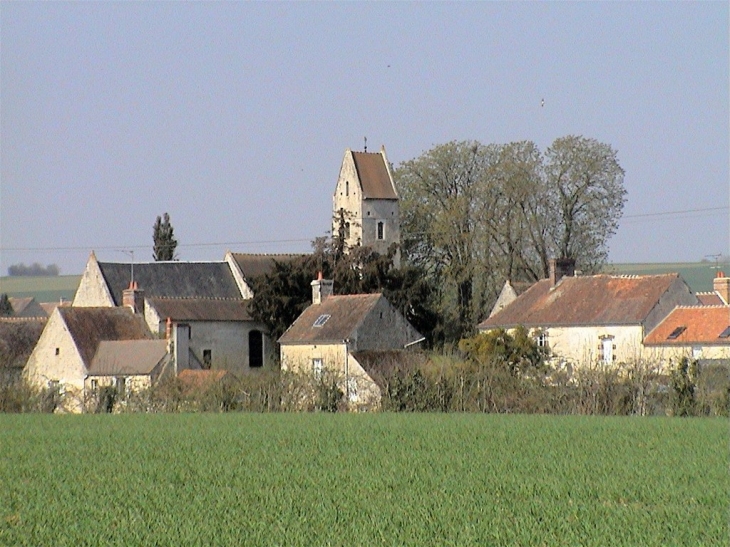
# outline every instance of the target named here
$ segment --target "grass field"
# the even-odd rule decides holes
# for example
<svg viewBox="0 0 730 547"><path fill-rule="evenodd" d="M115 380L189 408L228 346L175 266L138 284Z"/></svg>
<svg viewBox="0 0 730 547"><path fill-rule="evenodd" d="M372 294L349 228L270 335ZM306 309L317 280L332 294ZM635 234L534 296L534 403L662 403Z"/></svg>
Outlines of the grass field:
<svg viewBox="0 0 730 547"><path fill-rule="evenodd" d="M181 415L0 415L0 545L127 545L373 545L676 546L728 545L728 428L726 420L474 415L185 414Z"/></svg>
<svg viewBox="0 0 730 547"><path fill-rule="evenodd" d="M37 302L58 302L62 298L69 301L73 299L81 277L80 275L74 276L63 276L35 277L31 276L5 277L0 277L0 294L5 293L13 297L26 297L30 296L35 298Z"/></svg>

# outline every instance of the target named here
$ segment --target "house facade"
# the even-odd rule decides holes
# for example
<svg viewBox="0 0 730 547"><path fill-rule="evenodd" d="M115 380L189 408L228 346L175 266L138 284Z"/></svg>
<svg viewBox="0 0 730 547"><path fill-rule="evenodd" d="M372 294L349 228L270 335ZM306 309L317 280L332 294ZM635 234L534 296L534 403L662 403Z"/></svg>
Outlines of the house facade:
<svg viewBox="0 0 730 547"><path fill-rule="evenodd" d="M63 397L64 405L63 410L74 412L82 411L88 394L85 389L92 363L101 343L105 341L147 341L153 339L142 318L125 308L100 307L90 308L59 307L53 312L44 329L24 368L24 376L30 384L43 389L57 389ZM122 362L115 362L115 366L123 366Z"/></svg>
<svg viewBox="0 0 730 547"><path fill-rule="evenodd" d="M574 367L597 363L606 364L637 361L648 356L644 346L644 337L653 329L678 305L696 305L699 301L679 274L637 276L609 275L575 276L572 262L552 261L550 278L539 281L505 307L478 325L480 332L501 328L509 330L521 325L532 332L539 345L548 347L555 359Z"/></svg>
<svg viewBox="0 0 730 547"><path fill-rule="evenodd" d="M334 374L342 384L349 404L365 408L376 406L380 398L380 388L356 357L357 352L374 352L410 348L424 339L398 311L380 294L332 295L332 281L319 279L312 282L313 302L279 339L282 369L310 373L317 376L326 372Z"/></svg>
<svg viewBox="0 0 730 547"><path fill-rule="evenodd" d="M340 223L344 220L344 235L346 247L367 246L384 256L392 244L400 245L400 225L399 198L384 147L378 153L358 152L346 149L333 197L333 207L332 230L333 237L339 237ZM400 250L394 258L394 266L400 267ZM343 219L339 218L342 211Z"/></svg>

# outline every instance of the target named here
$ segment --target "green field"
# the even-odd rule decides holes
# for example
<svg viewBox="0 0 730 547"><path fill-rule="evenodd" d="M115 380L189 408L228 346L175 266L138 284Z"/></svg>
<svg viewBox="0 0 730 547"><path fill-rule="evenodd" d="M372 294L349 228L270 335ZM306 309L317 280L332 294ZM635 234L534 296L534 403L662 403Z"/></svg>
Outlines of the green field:
<svg viewBox="0 0 730 547"><path fill-rule="evenodd" d="M606 267L606 272L634 275L646 275L670 273L679 273L694 292L707 292L713 290L713 279L717 273L718 269L724 271L726 275L730 276L730 264L724 263L716 264L713 262L699 262L697 263L657 263L635 264L613 264Z"/></svg>
<svg viewBox="0 0 730 547"><path fill-rule="evenodd" d="M63 299L68 301L72 301L81 278L80 275L73 276L68 275L64 276L34 277L35 276L0 277L0 294L5 293L13 297L26 297L30 296L35 298L37 302L57 302Z"/></svg>
<svg viewBox="0 0 730 547"><path fill-rule="evenodd" d="M0 415L0 545L128 545L373 545L676 546L728 545L728 429L727 420L697 419L420 414L400 415L252 414L186 414L178 415Z"/></svg>

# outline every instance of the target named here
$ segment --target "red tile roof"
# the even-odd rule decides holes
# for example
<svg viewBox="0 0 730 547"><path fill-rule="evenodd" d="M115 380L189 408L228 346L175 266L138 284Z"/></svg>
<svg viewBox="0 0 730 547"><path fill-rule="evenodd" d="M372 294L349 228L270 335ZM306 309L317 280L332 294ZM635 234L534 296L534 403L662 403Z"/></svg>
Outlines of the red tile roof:
<svg viewBox="0 0 730 547"><path fill-rule="evenodd" d="M511 304L480 324L479 328L484 329L522 325L529 327L546 326L617 325L642 324L661 298L680 277L678 273L661 275L631 276L596 275L590 276L564 277L552 288L548 279L537 282Z"/></svg>
<svg viewBox="0 0 730 547"><path fill-rule="evenodd" d="M380 153L351 152L362 188L364 199L389 199L394 200L398 199L389 173L385 161L384 156Z"/></svg>
<svg viewBox="0 0 730 547"><path fill-rule="evenodd" d="M645 337L644 345L670 345L711 344L730 345L730 337L719 338L720 334L730 326L730 306L678 306L655 328ZM668 339L670 334L684 326L684 328L675 339Z"/></svg>
<svg viewBox="0 0 730 547"><path fill-rule="evenodd" d="M696 294L701 304L705 306L720 305L725 305L725 303L717 292L701 292Z"/></svg>

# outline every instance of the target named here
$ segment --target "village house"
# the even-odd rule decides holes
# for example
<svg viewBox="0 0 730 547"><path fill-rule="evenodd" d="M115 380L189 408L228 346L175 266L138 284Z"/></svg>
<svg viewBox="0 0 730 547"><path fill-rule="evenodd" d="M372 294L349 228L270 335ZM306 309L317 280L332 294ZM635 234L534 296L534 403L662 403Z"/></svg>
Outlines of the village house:
<svg viewBox="0 0 730 547"><path fill-rule="evenodd" d="M342 386L349 404L354 408L372 408L378 405L381 394L380 388L357 359L358 352L375 352L410 348L421 342L423 338L398 311L380 294L333 295L333 281L320 278L312 282L312 302L279 339L282 370L310 373L316 377L326 373L335 375Z"/></svg>
<svg viewBox="0 0 730 547"><path fill-rule="evenodd" d="M91 394L84 388L92 388L91 383L87 384L91 371L96 371L98 376L106 376L118 378L115 382L126 382L125 376L143 376L134 360L140 354L127 345L122 348L105 346L97 357L102 342L119 341L154 341L162 350L166 340L154 340L142 318L125 307L58 307L51 315L25 366L24 373L26 380L32 385L40 388L57 390L63 397L64 406L62 410L73 412L84 411L86 398Z"/></svg>
<svg viewBox="0 0 730 547"><path fill-rule="evenodd" d="M645 336L659 324L676 306L699 304L698 298L678 274L650 275L641 276L605 275L575 276L573 260L551 260L550 277L534 284L510 303L478 325L479 331L484 332L499 328L510 330L522 324L534 335L538 345L548 347L556 360L571 366L579 366L597 363L605 364L635 362L646 355L643 344Z"/></svg>
<svg viewBox="0 0 730 547"><path fill-rule="evenodd" d="M385 255L393 244L400 245L400 227L399 198L393 178L390 164L387 159L385 148L381 147L379 153L357 152L346 149L333 197L333 207L332 230L333 238L339 237L340 225L344 220L344 236L346 247L365 246L370 247L381 255ZM400 267L400 249L394 257L394 267ZM344 216L341 220L340 210Z"/></svg>
<svg viewBox="0 0 730 547"><path fill-rule="evenodd" d="M19 318L15 317L0 317L0 385L5 386L14 384L22 380L22 372L25 365L40 337L48 318L44 317Z"/></svg>

